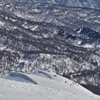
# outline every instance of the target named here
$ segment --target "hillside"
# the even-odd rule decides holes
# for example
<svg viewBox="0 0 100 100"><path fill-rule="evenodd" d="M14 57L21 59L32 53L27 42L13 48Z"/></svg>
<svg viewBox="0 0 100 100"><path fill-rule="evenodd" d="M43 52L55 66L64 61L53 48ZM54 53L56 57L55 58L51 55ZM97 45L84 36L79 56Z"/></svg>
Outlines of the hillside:
<svg viewBox="0 0 100 100"><path fill-rule="evenodd" d="M52 70L56 73L63 76L67 77L80 83L81 84L96 86L97 86L99 90L100 82L100 10L92 9L88 8L72 7L63 7L55 4L27 3L21 3L17 2L19 3L15 3L1 4L0 7L0 76L4 76L8 74L13 71L20 72L30 73L35 69Z"/></svg>
<svg viewBox="0 0 100 100"><path fill-rule="evenodd" d="M28 3L26 2L31 3L35 3L33 2L37 3L40 2L41 3L45 3L56 4L61 6L74 7L86 7L91 8L100 9L100 0L0 0L1 3L5 3L18 2L24 2Z"/></svg>
<svg viewBox="0 0 100 100"><path fill-rule="evenodd" d="M14 72L10 74L8 79L4 79L0 78L0 99L3 100L34 100L65 100L76 100L80 98L82 100L99 100L100 98L99 96L95 95L78 84L76 83L72 84L74 83L70 80L62 77L58 75L56 77L52 75L55 74L50 72L45 72L41 70L35 70L37 71L33 72L35 74L14 73L16 72ZM31 83L27 83L26 84L27 80L26 76L27 77L38 82L38 85L34 85L36 84L29 82ZM52 77L52 79L45 77L48 77L48 75ZM14 80L10 80L8 80L12 78L15 77ZM64 83L65 80L67 80L67 83ZM23 78L26 80L26 81L23 81ZM16 79L18 80L15 81L15 79ZM24 77L22 77L23 75ZM19 82L20 81L22 82Z"/></svg>

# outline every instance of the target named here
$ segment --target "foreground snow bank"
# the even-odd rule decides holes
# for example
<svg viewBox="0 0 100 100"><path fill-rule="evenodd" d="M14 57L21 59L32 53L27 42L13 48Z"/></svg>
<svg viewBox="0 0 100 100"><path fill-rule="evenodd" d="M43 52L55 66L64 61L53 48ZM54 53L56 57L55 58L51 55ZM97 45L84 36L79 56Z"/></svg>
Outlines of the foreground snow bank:
<svg viewBox="0 0 100 100"><path fill-rule="evenodd" d="M66 93L65 91L61 91L45 87L39 86L40 85L35 85L30 83L18 82L10 80L2 79L0 79L0 100L66 100Z"/></svg>
<svg viewBox="0 0 100 100"><path fill-rule="evenodd" d="M5 79L0 79L0 100L100 100L100 98L92 94L88 94L88 93L84 91L83 93L77 90L78 89L73 89L72 91L71 87L72 88L71 86L68 90L68 87L66 91L66 88L65 90L55 89L47 87L45 87L29 83L21 82L14 81ZM57 84L59 84L58 82ZM67 85L66 86L67 88Z"/></svg>
<svg viewBox="0 0 100 100"><path fill-rule="evenodd" d="M34 72L30 74L26 74L22 73L13 72L10 74L4 79L0 78L0 100L100 100L100 96L95 95L86 89L79 85L79 84L72 81L68 79L61 76L55 74L55 73L43 71L41 70L35 70ZM39 85L37 85L33 83L37 83Z"/></svg>

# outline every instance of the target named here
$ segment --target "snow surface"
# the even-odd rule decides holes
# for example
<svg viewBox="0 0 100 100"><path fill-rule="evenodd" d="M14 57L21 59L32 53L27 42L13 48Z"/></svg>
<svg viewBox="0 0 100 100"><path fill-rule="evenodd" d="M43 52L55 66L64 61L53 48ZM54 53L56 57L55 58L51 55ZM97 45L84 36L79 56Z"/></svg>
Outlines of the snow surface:
<svg viewBox="0 0 100 100"><path fill-rule="evenodd" d="M94 48L95 45L93 44L86 44L82 46L85 48Z"/></svg>
<svg viewBox="0 0 100 100"><path fill-rule="evenodd" d="M95 95L78 84L68 79L61 76L57 75L52 72L46 72L41 70L37 70L30 74L26 74L22 73L13 72L6 77L9 79L1 78L0 79L0 100L100 100L100 96ZM27 83L26 84L27 80L29 81L29 79L34 80L34 82L38 83L38 85L35 84L31 82L32 83ZM18 82L22 79L23 82ZM55 74L56 76L56 77L54 76ZM19 81L18 79L19 77ZM24 82L23 80L24 78ZM25 81L26 79L26 82Z"/></svg>
<svg viewBox="0 0 100 100"><path fill-rule="evenodd" d="M1 20L0 22L0 26L4 26L4 24Z"/></svg>

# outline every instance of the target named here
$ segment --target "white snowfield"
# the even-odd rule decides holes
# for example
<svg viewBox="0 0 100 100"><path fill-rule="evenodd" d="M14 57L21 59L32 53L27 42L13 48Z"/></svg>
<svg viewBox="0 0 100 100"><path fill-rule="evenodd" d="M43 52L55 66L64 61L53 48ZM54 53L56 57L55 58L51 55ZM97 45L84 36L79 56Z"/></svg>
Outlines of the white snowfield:
<svg viewBox="0 0 100 100"><path fill-rule="evenodd" d="M46 72L41 70L37 70L30 74L26 74L22 73L13 72L10 74L5 78L0 78L0 100L100 100L100 96L98 96L92 93L84 88L78 84L68 79L55 74L50 72Z"/></svg>

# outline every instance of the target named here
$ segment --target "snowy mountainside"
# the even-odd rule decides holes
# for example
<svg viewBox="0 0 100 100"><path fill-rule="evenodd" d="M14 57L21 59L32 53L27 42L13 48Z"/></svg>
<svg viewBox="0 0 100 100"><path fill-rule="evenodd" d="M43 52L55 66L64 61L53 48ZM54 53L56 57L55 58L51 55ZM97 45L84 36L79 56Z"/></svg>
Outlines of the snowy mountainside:
<svg viewBox="0 0 100 100"><path fill-rule="evenodd" d="M10 99L11 100L13 99L14 100L20 99L18 100L40 100L38 99L45 100L73 100L81 98L79 99L84 100L99 100L100 98L100 96L98 96L92 93L81 86L75 82L74 85L72 81L68 79L58 75L54 76L53 77L54 73L42 71L43 70L37 70L33 72L35 74L29 74L19 73L13 72L13 76L9 77L7 78L9 79L0 78L0 99L6 100ZM29 77L31 79L36 80L34 81L40 84L36 85L32 83L26 83L25 81L19 82L18 78L26 78L21 76L23 75ZM16 75L17 79L16 81L10 79L15 75ZM50 80L50 78L46 78L48 75L52 77ZM46 76L44 77L43 78L43 73ZM62 82L66 80L66 84L65 82ZM14 79L16 79L15 77ZM27 78L26 79L27 81Z"/></svg>
<svg viewBox="0 0 100 100"><path fill-rule="evenodd" d="M96 8L100 9L100 1L98 0L39 0L39 1L45 3L43 2L47 3L60 4L58 5L65 6L78 7L83 7ZM37 1L38 1L38 0L37 0Z"/></svg>
<svg viewBox="0 0 100 100"><path fill-rule="evenodd" d="M99 73L100 67L100 10L90 9L91 8L63 7L57 5L49 4L31 3L33 4L19 3L10 3L8 4L4 4L0 5L0 75L5 75L13 71L23 72L30 73L31 71L35 69L52 70L59 74L72 79L80 83L88 85L96 86L100 87L100 71Z"/></svg>
<svg viewBox="0 0 100 100"><path fill-rule="evenodd" d="M0 0L1 3L5 3L18 2L22 2L20 3L25 2L23 3L27 2L25 3L29 2L30 3L36 2L37 4L38 2L42 3L46 3L57 4L63 6L77 7L84 7L93 8L100 9L100 1L98 0Z"/></svg>

